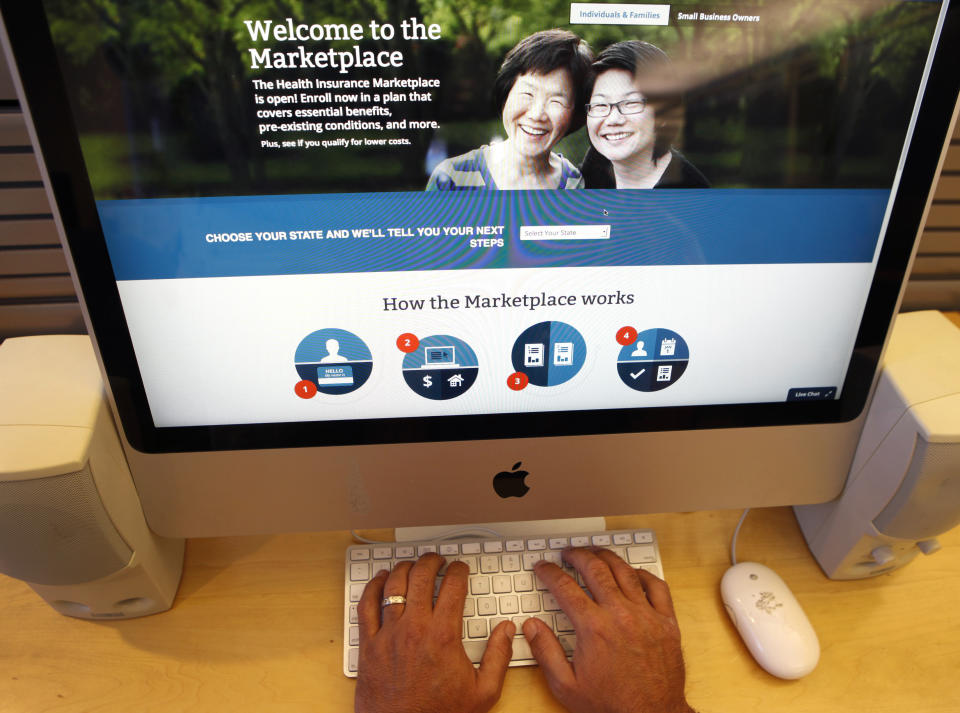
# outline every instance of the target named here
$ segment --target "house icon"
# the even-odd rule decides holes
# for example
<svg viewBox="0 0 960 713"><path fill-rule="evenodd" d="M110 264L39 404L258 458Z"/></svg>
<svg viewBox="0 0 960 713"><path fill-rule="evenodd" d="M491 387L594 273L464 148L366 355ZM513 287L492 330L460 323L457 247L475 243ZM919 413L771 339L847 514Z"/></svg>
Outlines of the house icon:
<svg viewBox="0 0 960 713"><path fill-rule="evenodd" d="M461 374L456 374L448 379L448 384L452 387L459 387L463 385L464 380Z"/></svg>

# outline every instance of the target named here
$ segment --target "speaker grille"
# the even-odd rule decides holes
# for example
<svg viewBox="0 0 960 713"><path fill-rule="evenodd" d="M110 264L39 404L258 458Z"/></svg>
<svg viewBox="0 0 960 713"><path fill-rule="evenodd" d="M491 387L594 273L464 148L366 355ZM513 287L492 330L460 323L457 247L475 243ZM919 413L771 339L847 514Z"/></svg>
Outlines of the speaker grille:
<svg viewBox="0 0 960 713"><path fill-rule="evenodd" d="M78 472L31 480L0 482L0 573L38 585L57 585L76 584L96 580L124 567L132 558L132 551L123 540L104 508L88 465Z"/></svg>
<svg viewBox="0 0 960 713"><path fill-rule="evenodd" d="M960 523L960 443L930 443L918 436L909 468L897 492L882 512L873 520L877 530L886 535L906 539L926 539L948 531Z"/></svg>

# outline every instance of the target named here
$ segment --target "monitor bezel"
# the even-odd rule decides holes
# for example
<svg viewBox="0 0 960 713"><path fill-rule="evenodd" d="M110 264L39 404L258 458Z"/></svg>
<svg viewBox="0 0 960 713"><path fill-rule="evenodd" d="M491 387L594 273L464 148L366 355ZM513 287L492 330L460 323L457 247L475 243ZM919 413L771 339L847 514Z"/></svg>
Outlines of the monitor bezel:
<svg viewBox="0 0 960 713"><path fill-rule="evenodd" d="M65 248L72 259L74 274L127 442L144 453L157 453L424 442L583 435L850 422L858 416L867 402L889 326L893 318L950 127L960 83L949 48L960 46L960 8L947 7L884 238L840 397L836 400L541 412L533 420L528 413L518 413L176 427L155 427L112 269L56 55L41 4L0 0L8 41L13 52L29 114L59 220Z"/></svg>

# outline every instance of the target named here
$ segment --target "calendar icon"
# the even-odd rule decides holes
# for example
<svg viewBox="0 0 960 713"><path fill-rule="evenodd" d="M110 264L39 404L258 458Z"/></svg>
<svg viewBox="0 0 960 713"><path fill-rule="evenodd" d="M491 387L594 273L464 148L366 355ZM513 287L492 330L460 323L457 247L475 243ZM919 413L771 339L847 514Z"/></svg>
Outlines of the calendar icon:
<svg viewBox="0 0 960 713"><path fill-rule="evenodd" d="M675 354L676 346L676 338L666 338L661 341L660 356L672 356Z"/></svg>

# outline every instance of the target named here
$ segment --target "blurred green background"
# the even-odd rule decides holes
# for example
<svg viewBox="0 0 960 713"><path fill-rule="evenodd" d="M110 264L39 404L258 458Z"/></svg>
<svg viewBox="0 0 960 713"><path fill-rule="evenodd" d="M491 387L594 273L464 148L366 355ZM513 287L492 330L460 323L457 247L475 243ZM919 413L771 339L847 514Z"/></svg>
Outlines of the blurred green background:
<svg viewBox="0 0 960 713"><path fill-rule="evenodd" d="M672 22L670 26L569 25L569 2L520 0L321 0L44 0L66 79L71 104L97 198L307 193L422 189L435 162L504 136L492 104L491 87L504 54L523 36L556 26L574 31L598 50L618 40L640 38L657 44L671 56L686 89L677 146L718 187L888 187L892 180L939 10L939 3L879 0L747 0L711 8L761 16L761 23ZM261 149L251 78L371 78L369 71L276 70L255 72L249 68L249 47L293 50L298 43L253 44L242 20L287 19L309 23L390 23L399 29L393 41L361 40L361 49L402 51L405 67L376 76L440 78L433 103L390 104L397 118L438 120L440 130L365 135L383 137L402 135L413 141L411 147L309 150ZM442 26L441 40L405 41L399 38L400 21L411 16ZM589 144L584 129L566 138L556 149L578 164ZM318 138L313 132L269 136L273 139ZM321 138L364 137L364 132L324 133ZM673 11L700 8L699 3L673 2ZM327 43L305 43L309 52L327 48Z"/></svg>

